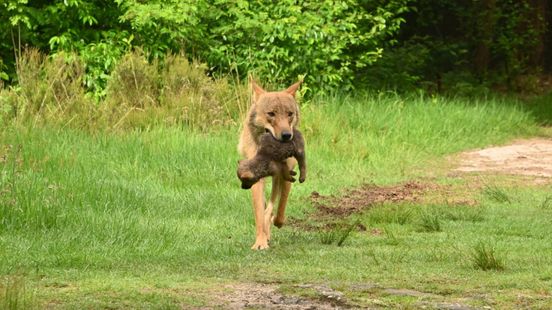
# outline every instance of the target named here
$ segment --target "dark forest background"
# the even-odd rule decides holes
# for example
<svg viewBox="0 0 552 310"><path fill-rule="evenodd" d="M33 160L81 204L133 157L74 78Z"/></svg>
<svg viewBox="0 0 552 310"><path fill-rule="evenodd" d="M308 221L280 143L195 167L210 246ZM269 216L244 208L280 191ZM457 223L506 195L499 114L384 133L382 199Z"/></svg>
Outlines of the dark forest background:
<svg viewBox="0 0 552 310"><path fill-rule="evenodd" d="M104 96L107 83L116 65L126 53L139 50L151 62L162 63L169 53L182 54L206 64L206 72L211 76L231 74L242 78L251 73L276 86L285 85L303 75L310 89L319 92L353 89L391 89L400 91L421 90L439 93L485 93L490 91L528 93L544 93L551 87L552 53L550 20L552 8L546 0L472 0L312 1L192 1L76 0L50 1L4 0L0 6L0 18L4 25L0 30L0 77L6 86L18 84L17 63L25 52L34 48L51 57L61 54L79 58L85 66L84 87L98 98Z"/></svg>

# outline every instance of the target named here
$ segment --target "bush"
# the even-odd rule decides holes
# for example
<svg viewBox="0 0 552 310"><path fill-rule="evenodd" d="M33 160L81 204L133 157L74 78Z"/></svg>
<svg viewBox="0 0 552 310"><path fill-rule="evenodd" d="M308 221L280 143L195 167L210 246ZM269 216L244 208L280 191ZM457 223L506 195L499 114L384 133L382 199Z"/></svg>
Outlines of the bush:
<svg viewBox="0 0 552 310"><path fill-rule="evenodd" d="M278 2L268 1L253 5L241 0L233 4L217 3L213 6L215 26L211 31L214 43L209 53L205 54L209 63L219 68L224 72L230 69L242 74L251 71L275 86L284 86L299 75L306 74L305 81L309 86L318 90L334 90L338 87L345 89L353 88L354 72L376 61L381 54L382 41L386 34L390 34L397 30L401 20L395 15L404 8L405 1L391 1L392 4L402 3L392 12L382 5L370 12L352 0L300 2L289 0Z"/></svg>
<svg viewBox="0 0 552 310"><path fill-rule="evenodd" d="M369 5L352 0L296 2L292 0L278 1L181 1L177 0L161 1L118 0L113 2L73 0L29 3L17 0L9 0L0 7L0 17L9 21L12 27L0 32L0 57L9 61L0 64L0 80L7 74L2 65L15 63L13 49L20 49L22 45L12 46L12 40L56 53L62 51L76 51L84 62L86 88L98 98L105 96L107 81L117 61L134 47L142 48L149 61L162 61L166 54L184 52L189 56L207 62L210 73L235 73L244 78L250 71L275 87L288 85L300 75L305 75L310 88L326 91L352 87L356 71L375 61L381 55L383 42L398 29L403 20L398 15L406 10L408 0L370 1Z"/></svg>
<svg viewBox="0 0 552 310"><path fill-rule="evenodd" d="M189 62L186 57L170 54L165 57L161 75L163 87L160 99L162 106L179 109L172 116L175 122L179 116L185 124L203 129L213 126L229 125L238 121L248 108L247 93L249 89L238 84L231 85L226 78L213 79L207 76L207 66L197 61Z"/></svg>
<svg viewBox="0 0 552 310"><path fill-rule="evenodd" d="M158 72L158 66L157 62L149 63L140 50L136 52L126 54L118 63L115 67L107 86L108 101L114 103L121 109L142 109L159 105L160 79Z"/></svg>

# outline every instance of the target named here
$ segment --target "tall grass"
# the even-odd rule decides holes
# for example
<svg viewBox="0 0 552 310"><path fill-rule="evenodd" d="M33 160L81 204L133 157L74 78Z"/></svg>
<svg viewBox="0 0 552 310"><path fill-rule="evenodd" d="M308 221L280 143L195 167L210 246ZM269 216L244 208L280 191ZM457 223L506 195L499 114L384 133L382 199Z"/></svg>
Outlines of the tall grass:
<svg viewBox="0 0 552 310"><path fill-rule="evenodd" d="M500 203L510 203L512 202L509 196L505 190L496 186L492 185L486 185L483 191L484 195L486 196L490 199Z"/></svg>
<svg viewBox="0 0 552 310"><path fill-rule="evenodd" d="M24 278L19 276L11 276L7 277L0 281L0 309L11 310L22 310L33 309L37 308L34 302L33 296L27 287Z"/></svg>
<svg viewBox="0 0 552 310"><path fill-rule="evenodd" d="M11 88L0 90L0 124L14 122L23 124L36 123L91 129L109 129L148 128L159 125L184 125L190 128L202 130L236 124L247 109L248 98L245 86L230 82L225 78L211 78L206 75L207 67L196 61L190 62L185 56L168 54L162 64L157 62L149 63L142 52L137 50L127 54L117 63L107 84L106 95L97 102L91 95L86 93L83 81L85 69L77 55L62 53L48 58L35 49L29 49L22 56L18 65L18 85Z"/></svg>
<svg viewBox="0 0 552 310"><path fill-rule="evenodd" d="M94 103L88 99L82 86L85 67L76 56L62 53L55 57L46 57L35 49L28 49L19 61L17 68L18 84L10 89L0 89L0 124L7 123L11 121L37 124L45 122L52 123L62 122L66 124L76 121L86 125L93 116Z"/></svg>
<svg viewBox="0 0 552 310"><path fill-rule="evenodd" d="M495 248L492 245L481 242L479 242L473 249L471 256L471 260L473 264L474 268L479 269L484 271L495 270L499 271L505 269L504 260L496 252Z"/></svg>

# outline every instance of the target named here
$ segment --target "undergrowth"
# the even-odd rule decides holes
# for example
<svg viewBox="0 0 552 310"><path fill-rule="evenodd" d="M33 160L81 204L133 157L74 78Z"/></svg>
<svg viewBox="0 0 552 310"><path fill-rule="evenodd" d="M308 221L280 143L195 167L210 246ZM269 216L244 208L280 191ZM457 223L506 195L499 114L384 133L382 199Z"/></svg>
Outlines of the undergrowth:
<svg viewBox="0 0 552 310"><path fill-rule="evenodd" d="M29 289L23 277L19 276L9 276L0 281L0 309L11 310L28 310L37 308L34 302L35 302L32 293Z"/></svg>
<svg viewBox="0 0 552 310"><path fill-rule="evenodd" d="M35 49L29 49L22 56L17 67L18 85L7 89L0 89L0 124L44 124L92 130L105 129L148 128L158 125L184 125L190 128L203 130L237 124L247 109L248 102L247 87L223 77L215 78L207 76L207 66L197 61L190 62L184 55L167 54L162 64L156 61L148 62L144 53L138 50L126 54L117 64L107 82L106 95L98 101L92 94L86 93L83 81L87 69L76 54L59 53L54 56L47 57Z"/></svg>
<svg viewBox="0 0 552 310"><path fill-rule="evenodd" d="M471 260L473 264L474 268L479 269L484 271L495 270L499 271L505 269L503 258L497 254L495 247L489 244L481 242L474 246L471 256Z"/></svg>

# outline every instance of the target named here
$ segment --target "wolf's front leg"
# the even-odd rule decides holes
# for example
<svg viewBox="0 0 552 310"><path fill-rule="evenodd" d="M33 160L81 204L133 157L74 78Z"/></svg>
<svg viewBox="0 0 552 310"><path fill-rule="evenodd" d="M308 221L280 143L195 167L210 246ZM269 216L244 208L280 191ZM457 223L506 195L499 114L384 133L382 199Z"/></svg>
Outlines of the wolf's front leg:
<svg viewBox="0 0 552 310"><path fill-rule="evenodd" d="M254 245L251 248L254 250L261 250L269 248L267 236L265 232L265 215L264 204L265 206L264 197L264 179L261 179L251 187L252 192L253 208L255 218L256 238Z"/></svg>

